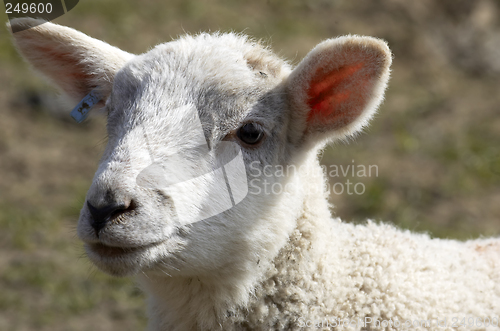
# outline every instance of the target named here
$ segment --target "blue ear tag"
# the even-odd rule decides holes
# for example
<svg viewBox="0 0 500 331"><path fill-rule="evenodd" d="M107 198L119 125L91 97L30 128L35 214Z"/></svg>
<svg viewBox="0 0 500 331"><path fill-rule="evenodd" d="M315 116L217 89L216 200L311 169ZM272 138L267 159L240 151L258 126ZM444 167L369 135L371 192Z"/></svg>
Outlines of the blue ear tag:
<svg viewBox="0 0 500 331"><path fill-rule="evenodd" d="M71 115L77 123L81 123L88 115L90 111L102 98L95 88L80 101L76 107L72 110Z"/></svg>

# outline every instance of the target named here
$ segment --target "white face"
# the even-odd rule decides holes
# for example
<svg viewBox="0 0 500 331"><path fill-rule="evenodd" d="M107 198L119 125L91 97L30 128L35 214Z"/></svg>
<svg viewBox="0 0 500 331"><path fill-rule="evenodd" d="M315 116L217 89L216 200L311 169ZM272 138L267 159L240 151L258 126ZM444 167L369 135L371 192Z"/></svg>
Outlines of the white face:
<svg viewBox="0 0 500 331"><path fill-rule="evenodd" d="M257 190L248 190L249 183L257 175L265 174L254 169L271 164L285 164L284 142L287 117L275 110L285 107L278 84L283 78L251 68L241 52L225 45L223 40L215 45L210 45L210 57L194 44L168 43L134 59L118 72L111 94L107 102L109 141L89 192L78 223L78 235L86 244L87 253L94 263L106 272L118 275L132 274L145 269L160 268L169 273L189 273L202 270L219 269L240 259L245 243L247 237L259 219L264 220L271 207L269 194L256 194ZM262 241L272 240L273 234L262 231ZM101 210L91 213L90 208Z"/></svg>

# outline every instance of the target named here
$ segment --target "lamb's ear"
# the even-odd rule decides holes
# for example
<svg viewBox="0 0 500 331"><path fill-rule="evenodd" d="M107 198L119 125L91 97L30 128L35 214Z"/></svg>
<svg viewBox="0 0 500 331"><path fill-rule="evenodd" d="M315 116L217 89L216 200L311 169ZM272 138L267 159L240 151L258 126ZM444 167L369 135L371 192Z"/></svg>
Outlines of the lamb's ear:
<svg viewBox="0 0 500 331"><path fill-rule="evenodd" d="M113 78L118 70L135 55L130 54L99 40L90 37L73 29L31 18L18 18L11 20L10 26L13 31L20 31L13 34L13 38L19 52L34 68L42 73L69 96L77 101L79 101L92 90L96 88L98 93L105 99L111 91Z"/></svg>
<svg viewBox="0 0 500 331"><path fill-rule="evenodd" d="M370 37L347 36L324 41L316 46L301 62L294 70L286 82L286 86L291 112L291 123L289 138L296 143L306 142L313 143L323 143L336 138L342 138L355 133L362 129L373 115L383 98L384 91L388 82L392 58L390 50L384 41Z"/></svg>

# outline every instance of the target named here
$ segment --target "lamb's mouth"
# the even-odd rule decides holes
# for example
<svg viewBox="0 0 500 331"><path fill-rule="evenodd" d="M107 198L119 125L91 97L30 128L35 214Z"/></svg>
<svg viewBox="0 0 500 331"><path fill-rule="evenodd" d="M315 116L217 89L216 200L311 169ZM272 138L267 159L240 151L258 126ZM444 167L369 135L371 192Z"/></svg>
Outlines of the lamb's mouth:
<svg viewBox="0 0 500 331"><path fill-rule="evenodd" d="M111 246L105 245L101 243L94 243L86 245L91 252L103 258L110 258L121 257L134 254L143 252L147 250L152 247L156 246L156 244L152 244L148 245L133 247L123 247Z"/></svg>
<svg viewBox="0 0 500 331"><path fill-rule="evenodd" d="M125 247L115 246L111 246L101 243L86 243L85 248L88 256L95 266L96 266L103 271L114 276L127 276L134 275L142 269L152 264L158 254L161 243L157 243L140 246Z"/></svg>

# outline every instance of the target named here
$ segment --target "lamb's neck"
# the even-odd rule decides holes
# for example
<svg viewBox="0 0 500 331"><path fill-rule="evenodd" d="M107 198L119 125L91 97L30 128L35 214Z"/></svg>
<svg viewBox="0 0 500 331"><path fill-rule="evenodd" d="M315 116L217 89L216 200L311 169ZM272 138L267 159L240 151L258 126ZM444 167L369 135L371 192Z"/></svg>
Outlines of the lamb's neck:
<svg viewBox="0 0 500 331"><path fill-rule="evenodd" d="M268 265L256 282L249 287L243 283L244 275L223 281L208 282L204 279L196 277L186 278L168 278L158 275L140 276L140 281L145 288L149 295L150 330L212 330L257 329L262 320L279 317L284 321L290 319L287 311L280 311L290 302L297 300L296 295L305 291L297 290L304 279L304 275L313 277L314 273L308 274L312 270L318 270L316 248L319 242L317 237L322 235L316 226L320 224L310 223L305 213L298 221L297 227L291 234L288 242ZM302 303L310 304L308 297L298 298ZM283 294L288 292L289 298ZM318 289L312 292L322 291Z"/></svg>

